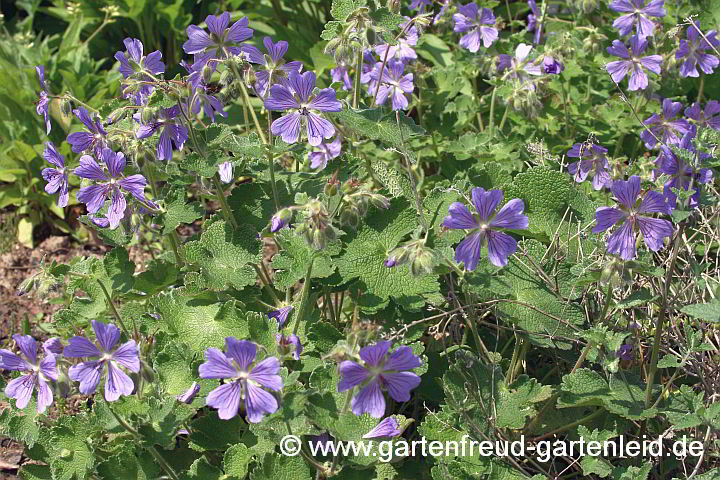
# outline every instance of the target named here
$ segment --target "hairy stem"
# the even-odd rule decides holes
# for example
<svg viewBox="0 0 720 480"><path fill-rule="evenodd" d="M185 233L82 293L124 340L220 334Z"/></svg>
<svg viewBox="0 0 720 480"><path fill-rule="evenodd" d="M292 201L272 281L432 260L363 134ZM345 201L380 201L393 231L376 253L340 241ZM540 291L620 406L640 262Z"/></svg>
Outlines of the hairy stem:
<svg viewBox="0 0 720 480"><path fill-rule="evenodd" d="M311 259L304 281L301 296L301 303L296 319L295 323L293 327L293 334L297 334L300 323L304 318L307 312L310 287L311 281L311 277L314 261L314 255Z"/></svg>
<svg viewBox="0 0 720 480"><path fill-rule="evenodd" d="M226 221L235 229L237 229L238 225L236 220L233 215L226 200L224 190L220 181L218 173L216 173L212 178L213 184L215 189L217 193L217 198L220 204L222 209L222 213Z"/></svg>
<svg viewBox="0 0 720 480"><path fill-rule="evenodd" d="M272 122L272 116L270 111L268 109L267 114L268 144L268 168L274 204L276 211L278 211L280 207L279 199L275 177L273 146L273 135L271 130Z"/></svg>

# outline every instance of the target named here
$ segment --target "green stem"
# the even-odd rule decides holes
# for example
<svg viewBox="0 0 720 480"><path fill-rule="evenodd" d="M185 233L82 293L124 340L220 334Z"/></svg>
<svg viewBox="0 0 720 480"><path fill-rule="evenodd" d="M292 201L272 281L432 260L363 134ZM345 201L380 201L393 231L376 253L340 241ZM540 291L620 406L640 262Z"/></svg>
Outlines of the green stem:
<svg viewBox="0 0 720 480"><path fill-rule="evenodd" d="M705 74L701 72L700 75L700 83L699 83L697 100L698 104L702 99L704 90L705 77Z"/></svg>
<svg viewBox="0 0 720 480"><path fill-rule="evenodd" d="M507 119L510 106L509 107L509 103L505 108L504 113L499 126L498 128L501 132Z"/></svg>
<svg viewBox="0 0 720 480"><path fill-rule="evenodd" d="M492 133L494 126L494 115L496 96L497 91L497 87L494 87L492 92L491 99L490 109L489 114L489 119L488 128Z"/></svg>
<svg viewBox="0 0 720 480"><path fill-rule="evenodd" d="M610 282L607 289L606 294L605 304L602 312L600 318L599 316L599 321L604 321L607 315L612 298L612 285Z"/></svg>
<svg viewBox="0 0 720 480"><path fill-rule="evenodd" d="M362 72L363 62L363 53L362 49L358 49L356 64L354 83L353 96L353 109L357 109L360 92L360 87L361 83L360 81ZM386 56L387 58L387 51Z"/></svg>
<svg viewBox="0 0 720 480"><path fill-rule="evenodd" d="M132 336L126 327L118 311L117 310L107 289L100 279L96 279L101 288L105 296L111 310L111 312L123 331L128 337L133 338Z"/></svg>
<svg viewBox="0 0 720 480"><path fill-rule="evenodd" d="M259 121L254 109L251 104L249 95L243 81L241 79L239 82L243 94L244 100L249 110L255 126L257 132L263 143L267 143L267 140L260 125ZM237 71L235 67L233 66L234 71Z"/></svg>
<svg viewBox="0 0 720 480"><path fill-rule="evenodd" d="M212 178L213 183L215 188L217 192L217 198L221 205L223 215L226 221L235 229L237 229L238 225L236 220L232 214L224 194L224 190L220 181L218 173L216 173Z"/></svg>
<svg viewBox="0 0 720 480"><path fill-rule="evenodd" d="M184 265L184 261L180 253L180 245L182 244L175 229L173 229L168 236L175 258L178 269L182 269ZM150 185L153 196L154 199L158 199L157 187L154 180L149 162L145 160L143 167L147 180Z"/></svg>
<svg viewBox="0 0 720 480"><path fill-rule="evenodd" d="M271 188L276 212L280 209L280 205L275 176L274 162L273 145L273 137L271 129L272 121L272 116L270 111L268 109L267 113L268 135L269 139L268 146L268 169L270 177Z"/></svg>
<svg viewBox="0 0 720 480"><path fill-rule="evenodd" d="M150 445L145 447L165 473L173 480L178 480L180 478L173 468L157 450L154 446ZM108 409L121 426L135 438L141 445L142 436L120 416L113 410L109 402L106 402Z"/></svg>
<svg viewBox="0 0 720 480"><path fill-rule="evenodd" d="M301 295L301 303L296 319L295 323L293 327L293 334L297 334L300 323L304 318L306 314L308 306L308 301L311 281L311 277L314 261L314 256L313 254L305 277Z"/></svg>
<svg viewBox="0 0 720 480"><path fill-rule="evenodd" d="M544 439L549 438L555 435L569 430L577 426L582 425L597 417L606 412L605 408L599 408L591 414L584 417L574 422L565 425L533 439L533 443Z"/></svg>
<svg viewBox="0 0 720 480"><path fill-rule="evenodd" d="M679 251L683 229L683 224L681 224L676 235L671 254L668 269L665 276L663 291L660 308L652 350L649 370L646 382L645 399L645 407L648 408L652 405L652 389L657 369L658 358L667 309L669 286Z"/></svg>

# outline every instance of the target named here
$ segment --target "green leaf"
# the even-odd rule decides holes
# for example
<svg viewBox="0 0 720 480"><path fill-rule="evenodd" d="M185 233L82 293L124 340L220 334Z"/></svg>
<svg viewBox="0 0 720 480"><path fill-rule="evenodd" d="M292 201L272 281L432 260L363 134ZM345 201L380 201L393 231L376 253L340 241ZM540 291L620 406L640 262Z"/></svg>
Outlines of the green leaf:
<svg viewBox="0 0 720 480"><path fill-rule="evenodd" d="M285 228L274 236L281 249L273 258L272 265L275 270L275 285L281 289L287 289L294 285L306 275L312 258L314 257L312 272L312 278L327 278L335 272L336 267L330 257L341 252L339 243L330 244L326 249L317 251L310 247L303 237Z"/></svg>
<svg viewBox="0 0 720 480"><path fill-rule="evenodd" d="M248 468L252 458L247 446L241 442L232 446L225 451L223 462L225 474L230 476L232 480L240 480L245 478L248 472Z"/></svg>
<svg viewBox="0 0 720 480"><path fill-rule="evenodd" d="M191 423L190 428L191 434L189 439L191 448L201 451L211 450L222 451L227 449L232 445L240 442L243 434L248 429L247 425L240 416L236 416L229 420L222 420L217 416L217 411L214 410L209 412L205 415L196 419Z"/></svg>
<svg viewBox="0 0 720 480"><path fill-rule="evenodd" d="M400 25L406 22L406 19L401 15L393 13L386 8L381 8L371 12L370 17L373 22L374 27L388 31L394 30L400 27Z"/></svg>
<svg viewBox="0 0 720 480"><path fill-rule="evenodd" d="M356 10L361 7L366 6L367 2L366 0L332 0L331 15L337 20L344 21Z"/></svg>
<svg viewBox="0 0 720 480"><path fill-rule="evenodd" d="M402 151L406 150L405 145L411 137L425 134L425 130L416 125L411 118L401 115L399 128L394 114L388 114L382 109L353 110L350 109L328 115L332 118L339 121L350 130L363 137L378 140L387 145Z"/></svg>
<svg viewBox="0 0 720 480"><path fill-rule="evenodd" d="M649 474L652 468L652 463L648 462L644 462L642 467L629 466L627 467L617 467L613 469L612 476L613 480L647 480Z"/></svg>
<svg viewBox="0 0 720 480"><path fill-rule="evenodd" d="M389 269L383 264L388 254L403 238L417 227L416 211L407 207L407 201L395 201L389 210L370 213L366 219L366 223L355 233L349 237L345 253L337 259L338 270L345 283L357 277L362 285L363 294L359 300L362 307L368 310L378 310L385 307L391 298L408 310L420 309L428 302L440 302L438 278L433 274L413 276L407 268L395 268Z"/></svg>
<svg viewBox="0 0 720 480"><path fill-rule="evenodd" d="M216 221L203 232L199 241L192 241L185 244L186 261L199 265L202 273L211 289L221 290L231 286L239 289L255 283L256 273L250 263L260 263L262 259L262 243L257 239L255 230L251 226L240 223L236 229L222 221Z"/></svg>
<svg viewBox="0 0 720 480"><path fill-rule="evenodd" d="M561 388L561 395L557 403L558 408L596 405L604 408L610 412L631 420L640 420L654 417L658 413L656 408L645 409L644 402L644 385L639 383L628 383L621 377L611 375L609 383L599 373L585 368L581 368L570 374L564 376ZM629 380L634 379L632 375L626 373L625 377Z"/></svg>
<svg viewBox="0 0 720 480"><path fill-rule="evenodd" d="M40 436L40 429L36 422L37 415L36 408L36 402L33 397L26 408L22 410L14 408L5 408L0 414L0 433L13 439L19 442L25 443L29 447L33 446Z"/></svg>
<svg viewBox="0 0 720 480"><path fill-rule="evenodd" d="M414 195L410 181L406 172L401 170L381 159L377 158L372 158L368 160L372 171L373 176L388 190L392 197L398 197L403 196L410 201L414 201ZM366 169L366 165L360 163L360 160L350 154L346 154L346 158L353 163L362 165Z"/></svg>
<svg viewBox="0 0 720 480"><path fill-rule="evenodd" d="M537 345L547 347L553 346L567 351L573 345L565 339L574 338L576 328L585 323L585 312L579 304L562 299L548 288L548 283L534 271L529 260L517 255L512 257L508 265L502 272L500 279L509 285L512 297L524 304L502 303L497 307L502 319L506 319L529 333L530 340ZM520 243L518 248L525 248L533 261L537 265L545 252L545 247L535 240L528 240ZM564 284L565 280L559 276L555 283ZM553 275L550 271L544 270L549 277Z"/></svg>
<svg viewBox="0 0 720 480"><path fill-rule="evenodd" d="M97 466L97 470L99 477L104 480L152 480L158 477L162 471L152 456L145 449L140 449L132 448L133 443L129 442L131 447L122 449L121 451L111 456Z"/></svg>
<svg viewBox="0 0 720 480"><path fill-rule="evenodd" d="M615 304L615 307L619 309L626 309L634 307L643 306L648 304L655 300L657 297L652 294L648 288L642 288L635 291L630 295Z"/></svg>
<svg viewBox="0 0 720 480"><path fill-rule="evenodd" d="M181 475L181 480L221 480L223 473L218 468L213 465L211 465L205 457L201 457L195 460L188 471Z"/></svg>
<svg viewBox="0 0 720 480"><path fill-rule="evenodd" d="M223 148L228 150L233 153L235 157L262 158L267 154L267 148L256 133L251 133L248 135L242 135L242 136L231 134L223 138L219 145Z"/></svg>
<svg viewBox="0 0 720 480"><path fill-rule="evenodd" d="M49 465L25 464L20 469L18 472L19 477L24 480L52 480L52 476L51 471Z"/></svg>
<svg viewBox="0 0 720 480"><path fill-rule="evenodd" d="M149 397L147 400L148 413L141 415L143 422L137 428L138 433L142 436L142 440L145 445L159 445L165 448L170 448L174 443L178 430L194 415L195 411L191 406L173 399Z"/></svg>
<svg viewBox="0 0 720 480"><path fill-rule="evenodd" d="M53 480L86 480L94 468L95 458L86 440L92 433L91 423L83 416L66 417L59 419L51 431L52 437L52 459L50 463Z"/></svg>
<svg viewBox="0 0 720 480"><path fill-rule="evenodd" d="M266 454L261 464L253 470L250 476L250 480L310 480L312 479L309 467L305 461L301 456L289 457L280 455L275 452L270 454Z"/></svg>
<svg viewBox="0 0 720 480"><path fill-rule="evenodd" d="M658 361L657 366L659 368L673 368L681 366L680 359L674 355L670 354L664 356Z"/></svg>
<svg viewBox="0 0 720 480"><path fill-rule="evenodd" d="M205 211L203 206L197 202L185 203L186 195L186 190L182 188L172 188L165 196L165 211L160 218L160 222L163 226L163 235L167 235L174 231L180 224L190 224L196 220L203 217Z"/></svg>
<svg viewBox="0 0 720 480"><path fill-rule="evenodd" d="M225 336L234 336L238 338L247 338L249 333L245 314L238 309L234 301L229 301L224 304L209 300L204 300L183 295L183 289L175 289L161 294L153 299L152 303L161 317L161 322L169 328L170 332L182 341L186 342L192 352L203 353L206 348L211 347L222 348Z"/></svg>
<svg viewBox="0 0 720 480"><path fill-rule="evenodd" d="M110 287L109 291L113 292L118 291L123 293L127 293L133 288L134 282L134 276L135 264L129 260L129 255L127 250L122 247L117 247L105 255L103 259L103 264L109 278Z"/></svg>
<svg viewBox="0 0 720 480"><path fill-rule="evenodd" d="M715 323L720 322L720 300L714 299L712 301L707 303L687 305L681 308L681 312L682 312L695 318L709 322Z"/></svg>

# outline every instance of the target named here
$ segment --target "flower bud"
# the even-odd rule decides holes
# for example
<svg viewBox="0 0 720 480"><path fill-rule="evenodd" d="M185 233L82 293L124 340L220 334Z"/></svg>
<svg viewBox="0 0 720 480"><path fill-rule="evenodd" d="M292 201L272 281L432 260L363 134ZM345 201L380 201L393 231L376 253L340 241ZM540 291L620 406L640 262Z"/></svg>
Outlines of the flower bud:
<svg viewBox="0 0 720 480"><path fill-rule="evenodd" d="M342 225L346 225L350 227L355 230L359 225L361 214L356 206L352 205L349 205L342 209L340 216L340 221Z"/></svg>
<svg viewBox="0 0 720 480"><path fill-rule="evenodd" d="M387 209L390 207L390 203L389 199L382 195L378 194L371 194L370 199L370 203L377 208Z"/></svg>
<svg viewBox="0 0 720 480"><path fill-rule="evenodd" d="M116 123L121 120L126 116L127 112L128 111L124 108L119 108L115 110L109 115L109 116L107 120L108 125L111 125Z"/></svg>
<svg viewBox="0 0 720 480"><path fill-rule="evenodd" d="M435 263L435 259L432 250L424 247L417 247L414 257L411 264L411 273L415 276L432 273Z"/></svg>
<svg viewBox="0 0 720 480"><path fill-rule="evenodd" d="M61 103L61 105L60 109L64 116L68 116L72 111L72 103L69 99L64 99Z"/></svg>
<svg viewBox="0 0 720 480"><path fill-rule="evenodd" d="M140 376L148 383L153 383L154 381L154 372L152 369L145 361L141 360L141 365Z"/></svg>
<svg viewBox="0 0 720 480"><path fill-rule="evenodd" d="M252 66L248 66L248 67L245 72L245 84L251 86L256 85L254 84L258 81L257 80L256 74Z"/></svg>
<svg viewBox="0 0 720 480"><path fill-rule="evenodd" d="M158 112L156 108L152 107L145 107L142 109L141 116L141 120L143 124L151 123L156 117Z"/></svg>
<svg viewBox="0 0 720 480"><path fill-rule="evenodd" d="M213 73L213 69L207 62L202 69L202 74L203 82L206 84L210 83L212 78Z"/></svg>
<svg viewBox="0 0 720 480"><path fill-rule="evenodd" d="M232 84L233 78L231 72L228 70L224 70L220 75L219 82L221 85L226 86L230 85L231 82Z"/></svg>
<svg viewBox="0 0 720 480"><path fill-rule="evenodd" d="M388 0L387 5L388 10L392 12L393 13L399 13L400 9L400 3L402 3L398 0Z"/></svg>
<svg viewBox="0 0 720 480"><path fill-rule="evenodd" d="M324 192L327 196L331 197L336 195L338 191L337 184L337 183L332 182L328 181L325 186L324 188Z"/></svg>
<svg viewBox="0 0 720 480"><path fill-rule="evenodd" d="M176 396L176 399L182 403L191 404L200 389L200 385L196 382L193 382L186 392L180 395Z"/></svg>
<svg viewBox="0 0 720 480"><path fill-rule="evenodd" d="M292 218L292 211L288 208L283 208L274 215L271 220L270 231L271 233L275 233L284 227L288 225Z"/></svg>

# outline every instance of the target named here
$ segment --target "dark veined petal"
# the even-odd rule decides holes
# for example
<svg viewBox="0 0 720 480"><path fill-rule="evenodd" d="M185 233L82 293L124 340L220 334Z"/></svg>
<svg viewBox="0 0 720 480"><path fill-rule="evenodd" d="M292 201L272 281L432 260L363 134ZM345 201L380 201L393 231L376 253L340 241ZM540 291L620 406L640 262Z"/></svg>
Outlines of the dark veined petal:
<svg viewBox="0 0 720 480"><path fill-rule="evenodd" d="M248 421L252 423L260 422L266 414L272 414L277 410L278 406L277 401L272 394L254 385L250 382L246 382L245 385L246 390L245 395L245 407Z"/></svg>
<svg viewBox="0 0 720 480"><path fill-rule="evenodd" d="M74 169L74 174L82 178L99 181L107 181L108 178L104 171L97 163L94 158L89 155L82 155L79 161L80 165Z"/></svg>
<svg viewBox="0 0 720 480"><path fill-rule="evenodd" d="M335 134L335 129L332 123L326 119L311 112L307 116L307 131L308 141L311 146L317 146L321 145L324 139L332 138Z"/></svg>
<svg viewBox="0 0 720 480"><path fill-rule="evenodd" d="M392 370L403 371L410 370L418 367L422 365L422 360L413 354L411 348L407 346L402 346L393 351L383 367L384 371L394 371Z"/></svg>
<svg viewBox="0 0 720 480"><path fill-rule="evenodd" d="M84 337L76 336L69 339L69 344L63 349L63 356L71 358L76 358L99 357L101 353L94 344Z"/></svg>
<svg viewBox="0 0 720 480"><path fill-rule="evenodd" d="M374 367L380 366L385 359L391 345L391 341L380 341L376 343L364 347L359 351L359 355L363 360L367 364Z"/></svg>
<svg viewBox="0 0 720 480"><path fill-rule="evenodd" d="M315 72L310 71L303 73L299 73L291 72L289 76L289 82L291 87L298 97L301 103L305 103L309 101L310 94L315 86L316 80Z"/></svg>
<svg viewBox="0 0 720 480"><path fill-rule="evenodd" d="M620 221L627 217L626 213L618 209L610 207L599 207L596 211L596 224L591 231L594 233L598 233L606 231Z"/></svg>
<svg viewBox="0 0 720 480"><path fill-rule="evenodd" d="M664 196L658 192L650 191L645 194L642 202L638 210L639 213L661 213L668 214L670 213Z"/></svg>
<svg viewBox="0 0 720 480"><path fill-rule="evenodd" d="M618 255L625 260L629 260L634 258L636 254L636 249L635 244L636 240L632 225L630 221L626 221L622 226L614 231L609 238L607 244L607 249L609 253L613 253Z"/></svg>
<svg viewBox="0 0 720 480"><path fill-rule="evenodd" d="M347 360L340 363L338 370L342 377L337 386L337 391L342 392L361 384L366 381L370 374L368 370L365 368L352 361Z"/></svg>
<svg viewBox="0 0 720 480"><path fill-rule="evenodd" d="M528 229L529 221L527 216L523 214L524 208L524 201L516 198L511 200L504 205L491 222L489 226L496 228L519 229L517 230Z"/></svg>
<svg viewBox="0 0 720 480"><path fill-rule="evenodd" d="M342 110L342 103L336 99L336 93L334 89L330 88L326 88L319 91L317 95L309 102L309 108L320 111L333 112L338 112Z"/></svg>
<svg viewBox="0 0 720 480"><path fill-rule="evenodd" d="M30 400L37 381L37 377L34 373L28 375L24 375L9 381L5 389L5 393L8 397L16 399L16 408L23 409L27 406Z"/></svg>
<svg viewBox="0 0 720 480"><path fill-rule="evenodd" d="M220 350L216 348L209 348L205 350L204 356L206 361L198 367L198 371L201 378L210 379L217 379L232 378L237 375L237 370L226 355Z"/></svg>
<svg viewBox="0 0 720 480"><path fill-rule="evenodd" d="M645 243L650 250L657 251L664 247L664 243L663 238L672 236L673 230L672 224L669 220L638 216L636 219L637 226L643 235Z"/></svg>
<svg viewBox="0 0 720 480"><path fill-rule="evenodd" d="M223 36L225 29L229 26L230 18L230 12L225 12L218 16L212 15L207 15L205 22L208 27L208 30L218 36Z"/></svg>
<svg viewBox="0 0 720 480"><path fill-rule="evenodd" d="M469 235L459 243L455 250L455 260L458 262L463 262L467 271L472 271L476 268L485 236L483 232L477 231Z"/></svg>
<svg viewBox="0 0 720 480"><path fill-rule="evenodd" d="M54 381L58 380L57 365L56 358L54 354L50 353L46 353L46 356L40 361L39 366L40 371L45 377Z"/></svg>
<svg viewBox="0 0 720 480"><path fill-rule="evenodd" d="M277 391L281 390L283 387L283 379L277 374L280 368L280 361L275 357L268 357L255 365L250 372L249 379L254 381L267 388Z"/></svg>
<svg viewBox="0 0 720 480"><path fill-rule="evenodd" d="M36 409L37 413L42 413L52 404L53 400L53 394L51 389L47 382L40 378L37 378L37 400Z"/></svg>
<svg viewBox="0 0 720 480"><path fill-rule="evenodd" d="M503 232L488 231L488 258L493 265L500 267L507 265L509 257L515 253L517 245L515 240L509 235Z"/></svg>
<svg viewBox="0 0 720 480"><path fill-rule="evenodd" d="M271 85L269 97L264 102L266 109L273 111L282 111L299 108L300 105L289 88L280 84Z"/></svg>
<svg viewBox="0 0 720 480"><path fill-rule="evenodd" d="M630 177L630 179L626 181L620 180L613 181L612 192L620 204L628 208L632 208L637 200L641 187L641 182L640 177L635 175Z"/></svg>
<svg viewBox="0 0 720 480"><path fill-rule="evenodd" d="M396 373L382 373L381 376L384 381L390 395L393 399L399 402L410 401L410 391L417 387L421 381L420 377L414 373L410 372L398 372Z"/></svg>
<svg viewBox="0 0 720 480"><path fill-rule="evenodd" d="M12 337L16 343L18 347L28 360L33 365L37 364L37 344L34 338L30 335L26 335L14 334Z"/></svg>
<svg viewBox="0 0 720 480"><path fill-rule="evenodd" d="M459 202L453 202L448 209L448 214L443 221L443 226L452 229L473 229L479 226L476 220L464 204Z"/></svg>
<svg viewBox="0 0 720 480"><path fill-rule="evenodd" d="M271 125L271 130L274 135L281 137L283 141L289 144L295 143L298 141L301 123L301 114L294 112L275 120Z"/></svg>
<svg viewBox="0 0 720 480"><path fill-rule="evenodd" d="M118 367L114 365L112 361L111 361L106 363L108 371L106 379L104 395L105 400L109 402L115 401L121 397L119 396L127 396L131 395L134 389L134 384L131 378Z"/></svg>
<svg viewBox="0 0 720 480"><path fill-rule="evenodd" d="M485 191L483 188L477 187L472 189L471 195L473 204L481 220L486 222L490 218L499 204L503 200L504 195L502 190L497 190Z"/></svg>
<svg viewBox="0 0 720 480"><path fill-rule="evenodd" d="M367 413L374 418L381 418L385 412L385 399L380 386L379 379L374 379L367 385L360 390L352 399L351 405L354 415L360 415Z"/></svg>
<svg viewBox="0 0 720 480"><path fill-rule="evenodd" d="M206 405L218 410L218 416L220 419L227 420L236 416L240 406L241 400L242 387L239 382L232 382L216 388L209 393L206 399Z"/></svg>
<svg viewBox="0 0 720 480"><path fill-rule="evenodd" d="M131 371L136 373L140 371L140 364L136 342L134 340L130 340L124 343L116 349L112 356L112 359Z"/></svg>
<svg viewBox="0 0 720 480"><path fill-rule="evenodd" d="M111 204L108 210L107 217L110 229L115 229L119 225L125 214L127 203L123 194L119 188L112 188Z"/></svg>
<svg viewBox="0 0 720 480"><path fill-rule="evenodd" d="M242 340L238 340L234 337L226 337L225 340L227 355L235 360L238 366L245 372L249 371L249 367L256 358L257 348L256 344L250 341Z"/></svg>
<svg viewBox="0 0 720 480"><path fill-rule="evenodd" d="M22 371L29 371L31 367L24 359L8 350L4 349L0 349L0 368L7 370Z"/></svg>
<svg viewBox="0 0 720 480"><path fill-rule="evenodd" d="M57 151L53 143L54 142L47 142L45 148L43 152L43 158L49 163L61 169L65 166L64 160L64 156L60 155Z"/></svg>
<svg viewBox="0 0 720 480"><path fill-rule="evenodd" d="M363 439L384 438L384 437L389 438L397 436L401 434L397 421L392 417L387 417L379 423L362 437Z"/></svg>
<svg viewBox="0 0 720 480"><path fill-rule="evenodd" d="M121 334L119 328L112 324L108 324L93 319L92 324L93 329L100 344L104 351L109 353L112 350L119 339Z"/></svg>
<svg viewBox="0 0 720 480"><path fill-rule="evenodd" d="M87 395L94 393L99 382L103 367L106 362L96 361L91 361L89 362L83 362L69 368L68 373L71 380L80 382L79 387L79 391L84 394Z"/></svg>

